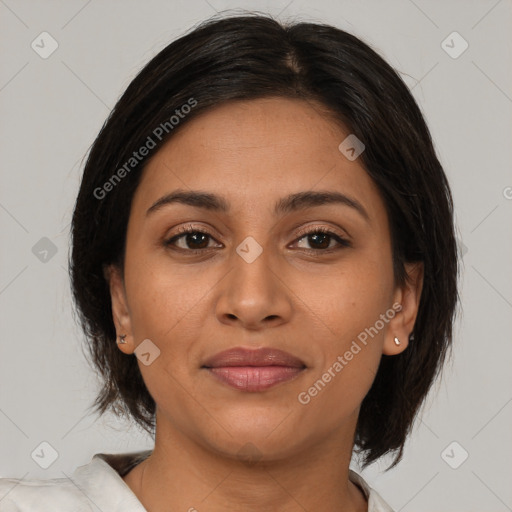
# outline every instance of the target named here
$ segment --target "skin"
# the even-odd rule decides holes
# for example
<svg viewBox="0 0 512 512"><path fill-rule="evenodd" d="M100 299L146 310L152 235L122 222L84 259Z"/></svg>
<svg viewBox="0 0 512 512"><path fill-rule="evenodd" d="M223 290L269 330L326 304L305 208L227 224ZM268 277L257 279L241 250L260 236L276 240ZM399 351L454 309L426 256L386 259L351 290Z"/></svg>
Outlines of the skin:
<svg viewBox="0 0 512 512"><path fill-rule="evenodd" d="M406 266L412 282L400 287L394 285L390 233L384 202L359 160L349 161L337 147L349 133L333 122L316 103L280 98L226 103L184 124L148 163L133 199L128 226L124 277L115 266L107 269L116 333L128 335L118 349L131 355L142 341L149 338L161 353L149 366L138 362L145 384L157 404L155 445L152 455L123 478L148 511L281 511L366 511L368 505L360 489L347 478L359 408L372 383L382 354L393 356L405 350L416 318L422 284L422 266ZM296 378L258 393L239 391L219 381L201 366L209 356L234 346L279 348L303 360L307 367ZM309 389L365 329L373 325L396 301L403 307L306 406L298 402L298 394ZM337 191L356 199L366 210L369 220L347 205L326 204L276 216L273 204L288 194L313 190ZM177 203L167 205L147 216L146 211L156 200L177 189L206 191L223 196L232 205L228 214ZM324 227L351 242L351 247L340 246L334 237L316 240L299 233L299 229ZM247 236L252 236L264 251L249 264L235 250ZM186 235L169 247L164 243L188 225L208 232L210 236L187 241ZM239 454L243 446L254 451L257 461L247 462ZM190 250L207 246L198 256Z"/></svg>

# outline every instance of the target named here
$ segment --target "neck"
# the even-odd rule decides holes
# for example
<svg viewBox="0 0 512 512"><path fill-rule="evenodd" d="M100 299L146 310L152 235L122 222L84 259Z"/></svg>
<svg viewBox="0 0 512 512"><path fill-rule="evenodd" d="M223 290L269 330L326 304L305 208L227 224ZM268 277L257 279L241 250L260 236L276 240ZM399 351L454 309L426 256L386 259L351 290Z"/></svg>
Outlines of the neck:
<svg viewBox="0 0 512 512"><path fill-rule="evenodd" d="M307 510L322 510L326 512L367 512L367 503L361 490L347 478L352 448L353 432L340 439L338 431L336 439L322 439L321 443L313 444L285 459L275 460L260 456L255 448L251 451L251 445L247 445L247 457L237 457L215 452L199 444L176 429L158 429L158 422L154 450L146 460L134 468L124 479L148 512L200 511L219 512L228 509L258 512L265 510L284 512L303 512Z"/></svg>

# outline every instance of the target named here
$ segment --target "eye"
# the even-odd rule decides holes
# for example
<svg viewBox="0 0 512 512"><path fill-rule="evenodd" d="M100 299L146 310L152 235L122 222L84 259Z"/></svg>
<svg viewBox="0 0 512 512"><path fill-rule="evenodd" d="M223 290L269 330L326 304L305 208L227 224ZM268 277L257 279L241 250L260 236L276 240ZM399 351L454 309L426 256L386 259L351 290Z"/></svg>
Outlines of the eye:
<svg viewBox="0 0 512 512"><path fill-rule="evenodd" d="M326 228L320 227L314 227L314 228L300 232L296 242L300 243L304 240L314 247L310 248L304 248L304 252L316 255L319 253L330 253L345 247L351 247L351 243L340 235ZM179 250L194 254L199 254L215 247L209 246L209 242L214 239L208 232L191 225L179 228L178 234L164 241L164 246L171 246Z"/></svg>
<svg viewBox="0 0 512 512"><path fill-rule="evenodd" d="M314 227L314 228L301 232L297 242L305 241L313 247L311 249L305 248L306 252L316 255L320 252L324 252L330 253L345 247L350 247L351 243L340 235L328 229L321 227Z"/></svg>
<svg viewBox="0 0 512 512"><path fill-rule="evenodd" d="M212 248L213 247L208 247L209 239L213 240L213 237L207 232L192 226L186 226L178 229L179 234L174 236L169 239L164 241L164 246L172 246L176 247L180 250L196 254ZM176 242L181 242L182 246L176 245Z"/></svg>

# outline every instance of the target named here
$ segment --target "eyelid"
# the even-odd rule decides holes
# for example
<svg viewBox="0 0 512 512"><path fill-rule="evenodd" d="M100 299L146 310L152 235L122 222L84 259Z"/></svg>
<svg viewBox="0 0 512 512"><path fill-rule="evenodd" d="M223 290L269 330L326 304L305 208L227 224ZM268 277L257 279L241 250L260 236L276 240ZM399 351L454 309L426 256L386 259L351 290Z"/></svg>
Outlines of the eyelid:
<svg viewBox="0 0 512 512"><path fill-rule="evenodd" d="M349 242L351 238L346 231L340 231L333 227L329 225L311 225L300 229L297 234L298 238L302 237L306 235L320 231L325 232L329 234L335 235L342 239L343 239Z"/></svg>
<svg viewBox="0 0 512 512"><path fill-rule="evenodd" d="M190 233L199 232L209 236L213 239L215 239L218 237L217 234L213 234L212 231L217 231L212 228L206 227L199 225L197 226L191 223L188 223L182 226L177 229L176 233L169 238L175 238L180 235Z"/></svg>
<svg viewBox="0 0 512 512"><path fill-rule="evenodd" d="M303 237L311 233L314 233L320 230L331 233L340 237L341 238L348 239L347 242L351 238L346 231L343 230L341 233L331 226L327 225L310 225L300 229L296 234L296 239ZM172 239L182 234L186 234L192 232L199 232L207 235L214 239L214 235L211 234L208 228L204 228L200 226L196 226L190 223L185 225L178 228L177 233L170 237Z"/></svg>

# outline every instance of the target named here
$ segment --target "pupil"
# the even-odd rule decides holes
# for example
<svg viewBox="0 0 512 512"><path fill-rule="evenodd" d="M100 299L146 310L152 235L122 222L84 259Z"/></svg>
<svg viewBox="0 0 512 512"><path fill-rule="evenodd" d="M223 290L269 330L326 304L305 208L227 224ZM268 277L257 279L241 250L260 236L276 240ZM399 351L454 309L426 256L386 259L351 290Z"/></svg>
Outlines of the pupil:
<svg viewBox="0 0 512 512"><path fill-rule="evenodd" d="M202 248L207 247L208 244L207 235L203 233L193 233L186 236L186 240L188 245L192 239L192 245L196 243L197 244L197 240L195 240L199 237L203 237L204 241L203 241L203 245L199 247L197 246L191 248ZM205 240L206 243L204 243Z"/></svg>
<svg viewBox="0 0 512 512"><path fill-rule="evenodd" d="M324 243L329 236L328 234L320 233L318 234L314 234L309 236L313 239L323 238ZM323 247L320 248L326 248L329 246L329 242L327 240L327 244L323 243L324 244L319 244ZM312 242L318 244L318 240L315 241L317 242Z"/></svg>

